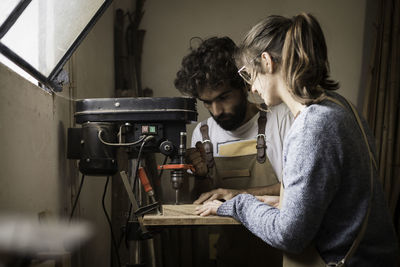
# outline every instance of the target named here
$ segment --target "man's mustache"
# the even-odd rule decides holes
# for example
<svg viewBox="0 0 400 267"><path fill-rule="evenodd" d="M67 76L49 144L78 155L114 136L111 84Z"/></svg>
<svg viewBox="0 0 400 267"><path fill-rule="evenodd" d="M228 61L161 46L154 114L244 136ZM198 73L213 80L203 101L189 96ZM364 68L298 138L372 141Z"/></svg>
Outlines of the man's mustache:
<svg viewBox="0 0 400 267"><path fill-rule="evenodd" d="M223 113L223 114L218 115L220 116L213 116L215 120L220 121L232 118L232 115Z"/></svg>

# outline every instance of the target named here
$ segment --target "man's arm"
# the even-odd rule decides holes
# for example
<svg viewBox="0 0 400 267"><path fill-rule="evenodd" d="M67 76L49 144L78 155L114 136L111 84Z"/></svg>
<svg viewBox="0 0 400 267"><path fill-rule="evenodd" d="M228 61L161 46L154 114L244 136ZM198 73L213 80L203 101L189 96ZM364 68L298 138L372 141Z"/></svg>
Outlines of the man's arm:
<svg viewBox="0 0 400 267"><path fill-rule="evenodd" d="M279 196L280 192L280 183L278 183L271 185L267 186L263 186L250 188L244 191L246 192L243 193L247 193L255 196L270 195L275 196Z"/></svg>
<svg viewBox="0 0 400 267"><path fill-rule="evenodd" d="M270 195L274 196L278 196L280 192L280 183L278 183L273 185L256 187L245 189L240 190L220 188L201 194L199 198L193 202L196 204L201 204L205 202L215 200L217 199L222 200L222 199L227 200L231 199L237 195L246 193L251 194L255 196Z"/></svg>

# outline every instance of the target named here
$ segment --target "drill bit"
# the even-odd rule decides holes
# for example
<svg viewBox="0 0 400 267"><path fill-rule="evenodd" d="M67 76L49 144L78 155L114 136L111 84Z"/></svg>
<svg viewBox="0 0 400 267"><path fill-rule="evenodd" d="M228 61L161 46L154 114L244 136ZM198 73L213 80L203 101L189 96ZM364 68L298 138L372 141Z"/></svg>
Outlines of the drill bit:
<svg viewBox="0 0 400 267"><path fill-rule="evenodd" d="M175 204L177 205L179 202L179 189L175 189Z"/></svg>

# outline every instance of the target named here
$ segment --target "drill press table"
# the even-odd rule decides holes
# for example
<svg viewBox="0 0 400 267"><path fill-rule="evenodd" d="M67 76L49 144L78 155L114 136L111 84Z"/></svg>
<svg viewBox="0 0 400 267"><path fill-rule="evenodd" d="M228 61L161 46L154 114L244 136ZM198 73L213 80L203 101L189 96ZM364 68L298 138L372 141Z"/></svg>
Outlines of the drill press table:
<svg viewBox="0 0 400 267"><path fill-rule="evenodd" d="M185 204L183 205L162 205L163 213L159 215L155 214L146 214L143 218L143 222L145 226L171 226L184 225L188 226L193 225L239 225L240 223L234 219L230 217L210 216L202 217L194 214L195 208L199 205L189 204Z"/></svg>

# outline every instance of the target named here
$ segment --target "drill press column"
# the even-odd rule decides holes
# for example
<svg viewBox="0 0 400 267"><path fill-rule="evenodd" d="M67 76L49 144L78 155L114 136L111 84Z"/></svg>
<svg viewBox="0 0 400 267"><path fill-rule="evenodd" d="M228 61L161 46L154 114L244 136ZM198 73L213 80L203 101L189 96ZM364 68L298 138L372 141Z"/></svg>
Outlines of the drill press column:
<svg viewBox="0 0 400 267"><path fill-rule="evenodd" d="M184 173L185 169L179 169L171 171L171 180L172 186L175 191L175 204L179 204L179 190L180 190L182 186ZM186 163L184 158L186 151L186 138L187 136L186 132L180 132L180 140L178 153L177 158L178 156L178 164L182 165Z"/></svg>

